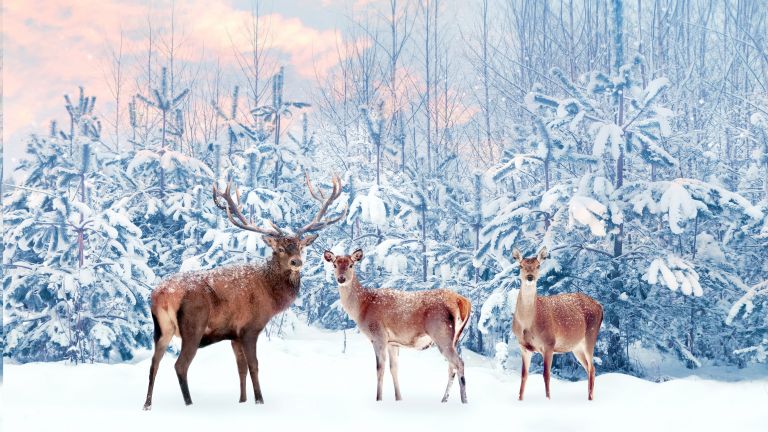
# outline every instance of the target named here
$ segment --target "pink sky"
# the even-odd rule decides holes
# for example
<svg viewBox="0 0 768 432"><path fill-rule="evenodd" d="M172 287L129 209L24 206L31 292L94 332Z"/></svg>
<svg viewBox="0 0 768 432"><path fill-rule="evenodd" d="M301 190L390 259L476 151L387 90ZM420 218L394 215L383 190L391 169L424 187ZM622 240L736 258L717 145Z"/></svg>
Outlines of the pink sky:
<svg viewBox="0 0 768 432"><path fill-rule="evenodd" d="M86 92L98 96L97 108L103 108L111 97L105 76L109 71L109 47L117 47L122 30L124 37L123 51L128 63L133 64L145 54L148 16L159 33L170 20L170 1L104 0L78 0L65 2L32 0L5 0L3 4L4 42L3 88L4 95L4 140L7 166L13 166L25 147L25 137L31 132L45 132L51 119L66 120L62 97L66 93L76 95L79 84L85 86ZM336 63L337 28L345 27L344 6L314 0L262 1L265 16L270 25L272 45L296 77L314 81L316 71L321 74ZM247 0L185 0L176 2L176 32L183 37L183 56L208 61L219 59L225 69L237 70L233 46L247 48L249 44L243 30L250 17L251 2ZM132 93L133 85L127 85L125 90Z"/></svg>

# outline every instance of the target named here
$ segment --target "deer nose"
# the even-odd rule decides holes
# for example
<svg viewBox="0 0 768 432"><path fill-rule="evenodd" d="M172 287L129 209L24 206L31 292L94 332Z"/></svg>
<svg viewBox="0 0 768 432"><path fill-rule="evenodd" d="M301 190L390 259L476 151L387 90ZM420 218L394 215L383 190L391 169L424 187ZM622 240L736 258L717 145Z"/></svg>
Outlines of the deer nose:
<svg viewBox="0 0 768 432"><path fill-rule="evenodd" d="M295 259L291 259L290 264L294 267L299 267L302 265L302 261L299 259L293 258Z"/></svg>
<svg viewBox="0 0 768 432"><path fill-rule="evenodd" d="M339 276L337 279L338 282L343 284L344 282L345 284L346 278L343 276Z"/></svg>
<svg viewBox="0 0 768 432"><path fill-rule="evenodd" d="M526 279L529 281L533 281L534 278L533 275L529 275L531 274L527 275Z"/></svg>

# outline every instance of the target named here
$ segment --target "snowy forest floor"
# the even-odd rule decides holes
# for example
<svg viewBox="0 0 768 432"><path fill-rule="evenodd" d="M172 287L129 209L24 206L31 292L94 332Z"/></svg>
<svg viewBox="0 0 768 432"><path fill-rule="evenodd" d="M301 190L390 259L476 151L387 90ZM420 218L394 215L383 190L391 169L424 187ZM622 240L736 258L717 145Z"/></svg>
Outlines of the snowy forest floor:
<svg viewBox="0 0 768 432"><path fill-rule="evenodd" d="M530 375L524 403L516 400L519 383L518 371L504 372L493 368L490 360L464 350L469 405L460 405L457 381L448 404L439 403L447 377L447 365L434 347L426 351L400 350L400 378L403 401L395 403L389 371L385 376L385 402L375 403L375 372L373 351L368 341L357 332L348 331L346 353L342 353L344 333L303 328L282 339L263 337L259 342L260 379L266 405L255 405L249 381L247 404L237 403L239 391L235 360L228 343L220 343L199 351L188 375L194 406L184 406L173 367L174 357L166 353L157 378L152 412L142 411L149 366L148 358L134 364L96 365L44 364L6 365L2 390L4 431L149 431L169 429L187 431L220 430L368 430L379 431L414 430L476 430L490 428L508 430L588 430L592 431L635 430L764 430L768 421L768 377L737 381L719 381L692 376L663 383L654 383L626 375L610 373L597 376L594 402L586 401L586 381L569 382L553 378L551 400L545 400L541 374Z"/></svg>

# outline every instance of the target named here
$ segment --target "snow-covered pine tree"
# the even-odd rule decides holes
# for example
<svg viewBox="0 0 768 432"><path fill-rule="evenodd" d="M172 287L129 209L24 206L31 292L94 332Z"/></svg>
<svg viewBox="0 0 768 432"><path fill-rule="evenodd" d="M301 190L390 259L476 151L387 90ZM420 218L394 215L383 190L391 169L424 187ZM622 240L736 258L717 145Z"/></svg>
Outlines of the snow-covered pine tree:
<svg viewBox="0 0 768 432"><path fill-rule="evenodd" d="M741 181L739 190L745 197L752 197L762 211L764 216L760 223L746 225L741 231L736 224L731 231L741 245L737 260L730 265L734 269L727 275L740 274L741 278L731 278L723 282L737 286L738 297L728 312L726 323L738 336L738 343L729 345L726 354L735 357L741 365L751 360L763 363L768 362L768 282L764 279L768 271L768 99L763 95L756 95L751 105L753 111L750 117L751 137L757 144L751 155L747 171ZM719 250L711 251L710 243L715 243L715 238L706 243L701 242L700 247L715 259L725 261L724 255Z"/></svg>
<svg viewBox="0 0 768 432"><path fill-rule="evenodd" d="M123 158L125 173L123 180L127 183L124 194L115 200L113 207L116 211L123 212L141 229L147 239L146 246L150 253L150 264L159 276L164 276L178 271L184 259L199 252L202 248L202 237L216 221L210 201L208 192L213 180L213 172L204 162L186 154L181 147L180 137L183 132L184 116L180 106L189 94L189 89L185 89L177 94L171 94L167 80L166 68L162 68L160 87L152 90L152 98L136 95L143 103L159 112L161 118L160 135L150 134L147 142L138 143L139 150Z"/></svg>
<svg viewBox="0 0 768 432"><path fill-rule="evenodd" d="M7 355L18 361L49 361L66 359L74 362L123 361L132 358L135 348L151 346L151 338L147 323L149 285L155 276L147 263L147 253L142 242L142 231L122 213L110 208L112 198L118 190L107 166L114 156L102 150L97 119L92 115L95 98L86 98L81 90L76 111L69 97L65 97L70 118L78 120L68 133L58 133L54 124L49 137L32 136L27 149L27 156L18 166L22 181L2 198L9 229L4 232L4 260L13 271L4 274L6 333Z"/></svg>
<svg viewBox="0 0 768 432"><path fill-rule="evenodd" d="M398 256L404 257L408 272L404 274L413 279L402 285L414 290L418 287L437 287L442 280L450 278L452 269L446 266L435 267L434 248L441 239L452 235L452 222L446 215L450 209L447 204L453 188L444 182L442 175L450 164L456 163L456 156L452 155L447 157L430 172L426 171L423 166L406 167L403 173L398 173L393 176L399 180L389 188L388 193L396 204L393 213L399 234L392 233L391 238L377 246L375 253L381 260Z"/></svg>
<svg viewBox="0 0 768 432"><path fill-rule="evenodd" d="M264 151L268 156L273 165L272 174L272 188L277 189L279 184L282 171L287 168L297 175L296 166L302 163L296 159L301 158L301 150L294 142L282 140L286 125L282 123L291 118L294 110L298 110L311 106L306 102L285 100L285 72L283 66L272 78L272 103L268 105L262 105L251 111L253 115L272 125L272 133L273 141L271 146L265 146Z"/></svg>

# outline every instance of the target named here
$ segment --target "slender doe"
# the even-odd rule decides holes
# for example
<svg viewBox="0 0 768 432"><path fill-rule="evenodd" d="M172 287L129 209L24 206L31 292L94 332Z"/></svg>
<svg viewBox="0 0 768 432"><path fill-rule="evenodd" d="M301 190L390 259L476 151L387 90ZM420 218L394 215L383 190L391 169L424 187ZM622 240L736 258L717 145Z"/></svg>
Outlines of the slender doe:
<svg viewBox="0 0 768 432"><path fill-rule="evenodd" d="M603 317L603 308L596 300L582 293L573 293L550 296L537 296L536 287L540 272L540 263L548 257L547 249L543 247L535 258L523 258L519 250L514 248L513 257L519 262L520 268L521 288L518 295L513 324L513 331L519 343L522 356L522 364L519 400L523 400L524 391L531 359L534 352L542 353L544 364L543 374L547 399L550 398L550 373L554 353L572 352L587 373L588 377L588 399L593 400L595 369L593 361L594 350Z"/></svg>
<svg viewBox="0 0 768 432"><path fill-rule="evenodd" d="M151 310L154 327L155 349L150 368L148 389L144 409L151 409L154 383L159 364L173 335L182 339L181 352L175 364L175 368L184 400L188 406L192 403L188 386L187 371L198 349L223 340L230 340L236 359L240 381L240 402L246 402L246 377L250 372L256 404L264 402L259 383L256 349L258 337L272 317L288 308L299 293L303 250L317 238L317 234L303 235L319 230L344 218L346 210L337 218L323 219L330 204L338 198L341 192L341 181L334 175L332 192L326 200L321 191L315 192L307 175L307 182L311 195L322 203L320 209L311 222L297 231L296 235L289 235L270 222L271 228L258 227L249 222L242 213L239 192L235 201L230 192L230 184L222 194L214 185L213 192L214 203L225 212L231 223L241 229L263 234L264 241L273 251L271 258L264 264L231 266L212 270L178 274L161 283L153 292Z"/></svg>
<svg viewBox="0 0 768 432"><path fill-rule="evenodd" d="M336 256L326 249L323 259L333 264L339 288L341 305L372 343L376 357L377 383L376 401L381 401L384 370L388 358L397 401L401 400L398 376L398 356L400 347L425 349L434 344L449 363L449 377L442 402L447 402L455 376L459 376L461 402L467 404L463 361L457 351L457 344L470 316L471 304L468 299L449 290L442 289L408 292L390 289L366 289L359 282L355 274L354 265L363 259L363 250L357 249L352 255Z"/></svg>

